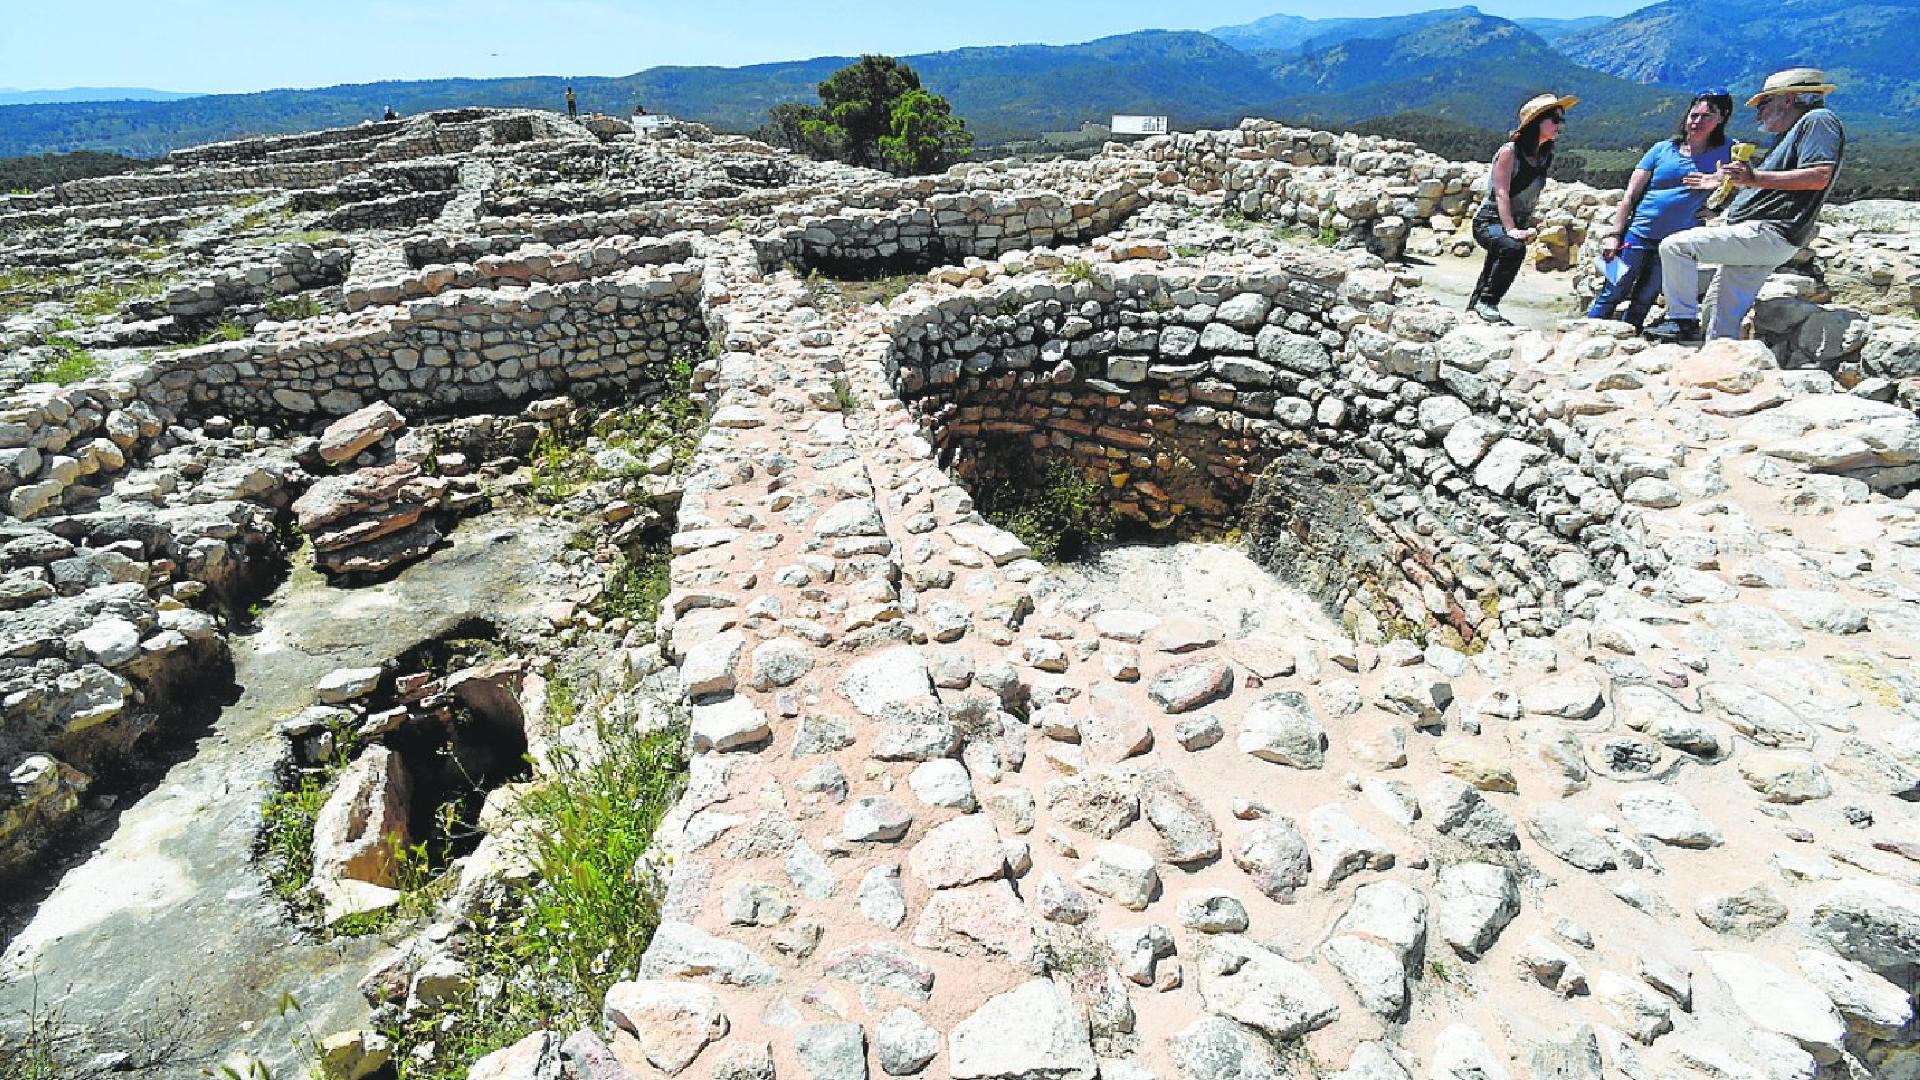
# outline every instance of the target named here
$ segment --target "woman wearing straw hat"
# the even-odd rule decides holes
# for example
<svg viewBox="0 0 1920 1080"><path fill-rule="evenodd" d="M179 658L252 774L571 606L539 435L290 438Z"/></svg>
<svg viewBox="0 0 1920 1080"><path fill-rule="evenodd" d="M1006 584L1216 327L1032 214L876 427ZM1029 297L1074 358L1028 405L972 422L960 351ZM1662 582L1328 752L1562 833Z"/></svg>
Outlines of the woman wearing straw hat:
<svg viewBox="0 0 1920 1080"><path fill-rule="evenodd" d="M1613 319L1621 303L1627 304L1623 320L1639 330L1660 290L1662 279L1657 251L1662 238L1695 225L1710 192L1687 183L1689 176L1714 173L1732 159L1724 131L1733 111L1733 99L1726 89L1712 89L1695 94L1674 135L1650 148L1636 167L1614 217L1613 229L1602 242L1601 254L1609 281L1587 312L1590 319Z"/></svg>
<svg viewBox="0 0 1920 1080"><path fill-rule="evenodd" d="M1524 261L1527 243L1534 234L1528 226L1552 163L1553 145L1565 123L1566 111L1578 102L1578 97L1543 94L1530 99L1519 109L1519 125L1494 156L1483 201L1473 221L1473 237L1488 253L1467 305L1469 310L1489 323L1507 324L1498 307Z"/></svg>

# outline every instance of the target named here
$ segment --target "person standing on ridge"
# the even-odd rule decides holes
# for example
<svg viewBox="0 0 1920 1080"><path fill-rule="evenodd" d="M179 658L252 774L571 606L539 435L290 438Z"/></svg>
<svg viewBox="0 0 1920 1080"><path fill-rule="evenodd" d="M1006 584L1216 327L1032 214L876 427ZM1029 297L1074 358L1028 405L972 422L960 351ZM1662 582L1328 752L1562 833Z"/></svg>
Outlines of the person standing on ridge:
<svg viewBox="0 0 1920 1080"><path fill-rule="evenodd" d="M574 90L569 83L565 88L565 101L569 118L577 118L577 103Z"/></svg>
<svg viewBox="0 0 1920 1080"><path fill-rule="evenodd" d="M1736 160L1722 167L1719 175L1688 177L1688 186L1708 190L1727 178L1740 189L1721 223L1684 230L1665 239L1659 249L1666 290L1668 318L1644 332L1649 339L1669 343L1698 343L1704 338L1738 338L1743 320L1770 272L1793 257L1810 239L1845 152L1846 134L1838 117L1826 107L1825 96L1836 89L1819 69L1795 68L1773 74L1746 104L1756 109L1760 128L1778 137L1759 168ZM1710 289L1711 326L1704 336L1700 321L1699 267L1703 262L1720 266Z"/></svg>
<svg viewBox="0 0 1920 1080"><path fill-rule="evenodd" d="M1685 183L1689 176L1714 173L1732 158L1724 131L1733 111L1733 101L1726 89L1703 90L1694 96L1673 137L1655 144L1638 163L1616 212L1612 230L1601 243L1601 258L1607 265L1608 284L1595 299L1587 315L1591 319L1614 319L1621 303L1627 304L1623 319L1637 329L1642 327L1663 282L1657 251L1662 238L1698 224L1708 193Z"/></svg>
<svg viewBox="0 0 1920 1080"><path fill-rule="evenodd" d="M1509 323L1497 309L1524 262L1527 242L1535 235L1528 226L1551 167L1554 143L1564 127L1567 110L1579 102L1577 97L1542 94L1531 99L1519 108L1519 125L1494 156L1482 202L1473 220L1472 235L1488 254L1468 302L1468 310L1491 324Z"/></svg>

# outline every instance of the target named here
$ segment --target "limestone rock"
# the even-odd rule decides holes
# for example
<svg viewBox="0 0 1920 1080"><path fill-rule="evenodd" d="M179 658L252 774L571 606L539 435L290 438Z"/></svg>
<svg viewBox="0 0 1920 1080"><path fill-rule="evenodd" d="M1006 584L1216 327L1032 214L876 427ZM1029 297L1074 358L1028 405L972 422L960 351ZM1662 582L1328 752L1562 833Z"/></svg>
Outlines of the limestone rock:
<svg viewBox="0 0 1920 1080"><path fill-rule="evenodd" d="M615 983L605 995L605 1018L610 1026L631 1035L648 1063L670 1076L682 1073L708 1044L727 1035L729 1022L714 991L696 984L659 980Z"/></svg>
<svg viewBox="0 0 1920 1080"><path fill-rule="evenodd" d="M1219 856L1221 849L1218 828L1199 800L1181 784L1173 771L1157 766L1143 773L1139 799L1144 816L1160 837L1160 857L1171 863L1180 864L1209 860Z"/></svg>
<svg viewBox="0 0 1920 1080"><path fill-rule="evenodd" d="M1319 769L1325 761L1326 736L1304 695L1296 691L1282 691L1263 698L1247 709L1237 743L1241 751L1264 760L1303 769Z"/></svg>
<svg viewBox="0 0 1920 1080"><path fill-rule="evenodd" d="M953 1028L949 1036L949 1073L956 1080L1093 1080L1099 1070L1086 1024L1061 989L1047 979L1034 979L1009 992L993 996Z"/></svg>
<svg viewBox="0 0 1920 1080"><path fill-rule="evenodd" d="M945 822L929 830L909 852L908 863L922 883L933 889L947 889L999 876L1005 862L1000 837L986 814L968 814Z"/></svg>
<svg viewBox="0 0 1920 1080"><path fill-rule="evenodd" d="M1326 1025L1337 1019L1338 1007L1309 971L1271 951L1237 935L1215 935L1201 945L1196 962L1202 999L1210 1011L1253 1027L1274 1038L1293 1038Z"/></svg>
<svg viewBox="0 0 1920 1080"><path fill-rule="evenodd" d="M1442 869L1436 889L1439 928L1442 938L1458 952L1470 959L1477 958L1489 949L1507 925L1520 912L1520 900L1513 873L1504 867L1483 863L1462 863Z"/></svg>
<svg viewBox="0 0 1920 1080"><path fill-rule="evenodd" d="M1167 1047L1168 1055L1185 1080L1282 1080L1291 1075L1266 1039L1241 1024L1220 1016L1207 1016L1193 1022L1169 1039Z"/></svg>
<svg viewBox="0 0 1920 1080"><path fill-rule="evenodd" d="M808 1080L865 1080L867 1073L864 1032L858 1023L813 1023L800 1026L794 1033L795 1056Z"/></svg>
<svg viewBox="0 0 1920 1080"><path fill-rule="evenodd" d="M1818 1058L1830 1059L1838 1053L1846 1029L1831 1000L1814 985L1769 962L1744 953L1708 951L1699 956L1710 973L1719 980L1735 1004L1753 1024L1795 1040Z"/></svg>
<svg viewBox="0 0 1920 1080"><path fill-rule="evenodd" d="M1811 918L1812 934L1839 955L1857 963L1897 984L1905 984L1920 972L1920 894L1894 883L1878 879L1862 878L1844 881L1830 888L1814 905Z"/></svg>
<svg viewBox="0 0 1920 1080"><path fill-rule="evenodd" d="M1232 668L1223 658L1206 656L1170 665L1155 676L1148 686L1148 696L1167 713L1174 714L1189 712L1228 695L1233 687Z"/></svg>
<svg viewBox="0 0 1920 1080"><path fill-rule="evenodd" d="M1247 929L1249 921L1245 907L1238 899L1223 891L1195 890L1182 894L1178 907L1178 916L1182 927L1206 933L1238 933Z"/></svg>
<svg viewBox="0 0 1920 1080"><path fill-rule="evenodd" d="M1144 910L1159 890L1159 879L1153 857L1140 849L1117 843L1106 843L1097 848L1087 866L1074 878L1077 884L1134 911Z"/></svg>
<svg viewBox="0 0 1920 1080"><path fill-rule="evenodd" d="M355 880L390 888L397 884L398 851L409 843L410 779L401 756L378 743L369 747L343 771L315 819L313 835L313 877L316 882Z"/></svg>
<svg viewBox="0 0 1920 1080"><path fill-rule="evenodd" d="M770 985L779 979L770 963L745 946L718 938L685 922L663 921L656 930L641 963L641 975L647 978L698 978L711 982L747 987Z"/></svg>
<svg viewBox="0 0 1920 1080"><path fill-rule="evenodd" d="M318 452L321 458L330 465L339 465L351 461L363 451L376 444L384 437L405 427L406 419L390 405L383 402L367 406L328 425L319 437Z"/></svg>
<svg viewBox="0 0 1920 1080"><path fill-rule="evenodd" d="M874 1037L875 1054L884 1072L891 1076L906 1076L920 1072L939 1053L941 1042L939 1032L914 1010L901 1007L888 1012L875 1028Z"/></svg>
<svg viewBox="0 0 1920 1080"><path fill-rule="evenodd" d="M1487 1045L1477 1031L1465 1024L1453 1024L1443 1029L1436 1038L1431 1059L1431 1074L1434 1080L1509 1080L1509 1075L1501 1061Z"/></svg>
<svg viewBox="0 0 1920 1080"><path fill-rule="evenodd" d="M1292 821L1282 816L1258 822L1241 834L1234 844L1231 853L1234 863L1251 877L1256 887L1269 898L1282 903L1289 902L1296 891L1308 882L1312 860L1306 842Z"/></svg>
<svg viewBox="0 0 1920 1080"><path fill-rule="evenodd" d="M1725 840L1719 830L1685 798L1677 792L1659 789L1644 789L1630 792L1620 797L1617 804L1623 816L1635 831L1670 845L1687 848L1709 848L1719 846Z"/></svg>

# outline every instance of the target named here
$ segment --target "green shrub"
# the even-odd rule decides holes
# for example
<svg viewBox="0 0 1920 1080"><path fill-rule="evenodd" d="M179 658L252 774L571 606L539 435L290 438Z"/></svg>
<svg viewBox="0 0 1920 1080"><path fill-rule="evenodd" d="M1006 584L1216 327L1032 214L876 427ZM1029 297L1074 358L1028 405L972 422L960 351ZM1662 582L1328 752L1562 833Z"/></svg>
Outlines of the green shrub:
<svg viewBox="0 0 1920 1080"><path fill-rule="evenodd" d="M851 413L859 410L859 402L852 391L850 381L843 376L836 376L831 383L831 388L834 394L836 404L843 413Z"/></svg>
<svg viewBox="0 0 1920 1080"><path fill-rule="evenodd" d="M1089 548L1112 538L1114 521L1106 506L1100 485L1067 460L1055 457L1045 466L1043 483L1032 485L1008 482L996 486L982 497L982 513L989 520L1013 533L1044 562L1070 561L1079 557Z"/></svg>
<svg viewBox="0 0 1920 1080"><path fill-rule="evenodd" d="M680 792L685 772L685 727L679 723L649 732L597 722L599 742L592 750L566 749L555 753L547 779L527 793L516 808L536 837L529 852L540 880L513 908L479 919L465 955L475 990L437 1011L412 1017L387 1031L397 1047L394 1058L398 1080L463 1080L472 1062L541 1028L560 1029L597 1024L604 994L613 983L635 971L658 923L663 887L645 859L656 829ZM413 1050L429 1042L436 1051L423 1061Z"/></svg>

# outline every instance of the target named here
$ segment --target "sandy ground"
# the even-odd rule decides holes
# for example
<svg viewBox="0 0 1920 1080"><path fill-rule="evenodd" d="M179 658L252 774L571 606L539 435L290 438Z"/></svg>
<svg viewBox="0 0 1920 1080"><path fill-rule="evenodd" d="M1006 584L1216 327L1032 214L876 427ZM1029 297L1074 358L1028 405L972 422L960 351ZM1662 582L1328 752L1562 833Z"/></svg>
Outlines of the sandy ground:
<svg viewBox="0 0 1920 1080"><path fill-rule="evenodd" d="M1553 330L1561 320L1579 315L1567 287L1566 274L1550 275L1534 270L1530 266L1522 270L1501 307L1501 312L1517 325L1536 330ZM1406 259L1406 265L1423 276L1423 288L1451 307L1463 308L1481 269L1482 257L1477 253L1464 259L1447 256Z"/></svg>

